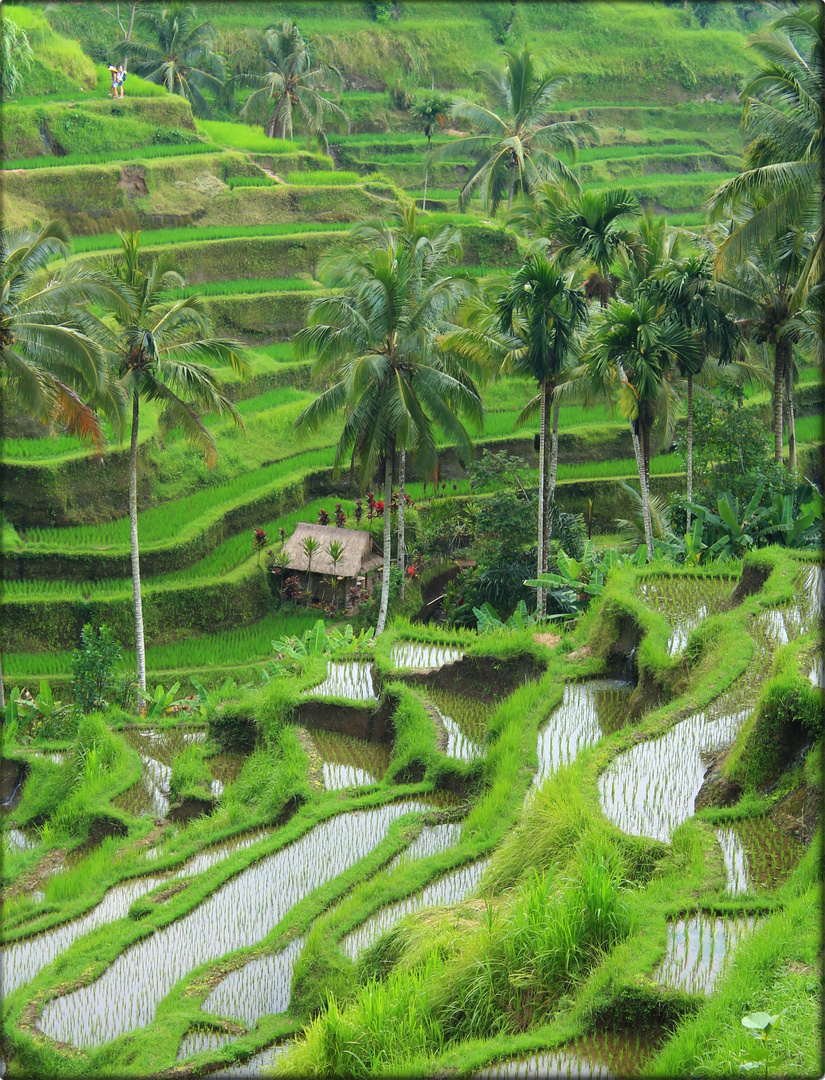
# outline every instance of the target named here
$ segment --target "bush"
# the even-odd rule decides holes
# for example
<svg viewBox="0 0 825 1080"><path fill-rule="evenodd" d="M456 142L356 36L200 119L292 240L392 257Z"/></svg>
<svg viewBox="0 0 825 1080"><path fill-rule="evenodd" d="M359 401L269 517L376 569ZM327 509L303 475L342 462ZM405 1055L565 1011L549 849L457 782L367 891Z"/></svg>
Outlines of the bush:
<svg viewBox="0 0 825 1080"><path fill-rule="evenodd" d="M89 622L82 628L80 649L72 656L72 689L79 707L85 714L107 707L109 698L113 696L118 686L118 677L114 671L121 658L121 647L114 638L111 630L104 624L96 631Z"/></svg>

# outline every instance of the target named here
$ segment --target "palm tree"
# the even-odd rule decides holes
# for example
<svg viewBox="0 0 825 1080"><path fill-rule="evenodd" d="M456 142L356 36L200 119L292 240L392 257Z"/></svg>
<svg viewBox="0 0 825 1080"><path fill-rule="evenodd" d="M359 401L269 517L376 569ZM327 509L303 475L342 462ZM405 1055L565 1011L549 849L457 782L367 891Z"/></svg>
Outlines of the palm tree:
<svg viewBox="0 0 825 1080"><path fill-rule="evenodd" d="M279 27L269 27L264 33L264 57L267 69L264 74L242 74L232 80L238 84L259 87L249 97L241 112L243 118L265 105L270 114L264 128L268 136L292 140L294 119L296 111L310 134L319 136L327 150L327 140L323 129L325 115L344 125L349 132L349 118L335 102L323 96L323 92L335 91L340 94L342 79L337 69L329 65L314 65L309 46L294 23L285 20Z"/></svg>
<svg viewBox="0 0 825 1080"><path fill-rule="evenodd" d="M309 324L295 339L298 355L314 358L314 370L332 376L332 384L298 416L296 428L314 430L343 409L346 418L333 463L337 470L349 455L352 469L358 462L362 482L367 483L381 461L384 469L384 558L381 600L376 633L384 632L388 607L391 557L391 506L394 462L398 450L410 451L420 469L429 476L437 469L436 427L455 441L462 460L470 460L473 446L458 414L480 421L483 411L480 396L469 375L455 358L440 353L433 340L452 309L472 288L467 280L444 275L438 260L432 273L426 272L428 244L406 245L390 227L384 229L385 243L353 246L328 258L318 272L323 283L339 290L337 295L316 299L310 303Z"/></svg>
<svg viewBox="0 0 825 1080"><path fill-rule="evenodd" d="M793 407L793 347L809 330L806 319L807 313L802 304L804 293L799 286L810 260L810 254L817 241L815 235L803 229L792 229L776 243L765 245L740 265L727 281L719 282L719 291L740 317L738 321L741 331L758 344L767 344L773 347L773 403L774 459L778 465L782 465L784 417L783 390L789 395L789 465L792 470L796 465Z"/></svg>
<svg viewBox="0 0 825 1080"><path fill-rule="evenodd" d="M320 544L311 536L307 536L302 542L302 549L308 560L307 575L307 588L306 593L307 607L310 603L312 594L311 581L311 563L314 556L320 548Z"/></svg>
<svg viewBox="0 0 825 1080"><path fill-rule="evenodd" d="M451 109L452 119L470 122L478 134L454 140L432 153L432 160L470 157L476 159L476 165L461 191L459 201L462 209L477 188L485 208L494 213L506 195L509 210L516 192L528 194L544 182L562 180L578 189L578 181L567 165L555 155L560 150L574 160L579 141L585 136L598 137L592 125L581 121L552 121L552 104L559 90L569 79L538 70L526 43L521 53L503 49L504 71L481 67L471 73L482 81L492 102L490 107L467 101L456 102Z"/></svg>
<svg viewBox="0 0 825 1080"><path fill-rule="evenodd" d="M197 115L208 118L212 113L202 92L207 89L219 92L224 75L223 61L214 50L216 35L211 22L200 22L195 6L175 2L163 5L160 11L150 8L141 8L138 12L138 22L149 41L126 40L119 46L125 58L134 58L134 72L148 81L165 86L170 93L178 94L188 100Z"/></svg>
<svg viewBox="0 0 825 1080"><path fill-rule="evenodd" d="M701 359L698 371L694 371L692 365L681 371L687 382L687 502L691 503L693 486L693 380L710 356L715 356L722 365L733 361L742 341L740 331L721 298L713 279L713 257L709 251L692 253L682 260L675 261L658 276L649 280L644 287L652 298L663 300L668 315L677 323L695 334L701 345ZM690 527L690 510L686 524Z"/></svg>
<svg viewBox="0 0 825 1080"><path fill-rule="evenodd" d="M130 532L138 680L140 693L145 699L146 683L137 512L137 485L138 441L141 398L162 403L187 438L203 450L208 462L214 462L216 451L215 440L202 422L197 411L230 415L242 426L240 415L230 401L222 394L215 374L208 365L227 365L244 374L248 369L237 342L211 336L210 326L201 297L192 296L172 302L164 299L164 291L184 285L183 277L174 269L173 255L166 253L141 269L140 232L120 234L121 255L103 261L101 265L113 280L126 287L131 298L127 312L116 313L119 383L132 402L129 501Z"/></svg>
<svg viewBox="0 0 825 1080"><path fill-rule="evenodd" d="M638 465L646 543L649 557L654 556L650 509L649 472L652 427L657 413L664 405L672 416L672 391L667 377L676 365L682 371L698 372L702 357L700 345L692 333L669 316L666 307L644 296L637 296L633 302L613 300L594 328L585 363L590 379L611 393L619 382L619 407L622 414L637 425L640 448Z"/></svg>
<svg viewBox="0 0 825 1080"><path fill-rule="evenodd" d="M450 107L450 101L439 93L433 92L432 94L415 102L410 110L410 116L423 131L427 139L427 150L425 158L424 186L423 191L422 209L426 209L428 181L432 132L436 125L442 126L445 122L445 117Z"/></svg>
<svg viewBox="0 0 825 1080"><path fill-rule="evenodd" d="M534 253L512 277L508 288L499 299L498 306L502 330L511 334L518 325L517 335L524 341L524 347L512 353L511 368L514 373L534 377L539 387L540 417L538 540L538 577L548 569L551 505L550 476L551 424L549 404L574 347L577 335L587 318L587 305L581 292L571 287L570 277L557 270L542 254ZM539 615L546 615L546 591L540 590L538 601ZM558 413L555 409L553 444L557 461Z"/></svg>
<svg viewBox="0 0 825 1080"><path fill-rule="evenodd" d="M817 2L802 5L748 39L747 47L758 57L759 71L742 90L744 129L755 136L745 151L745 171L720 186L710 199L711 220L719 220L743 205L750 211L718 248L717 263L720 273L730 273L750 251L770 243L793 226L805 225L815 236L796 286L804 295L811 281L823 280L823 194L821 165L823 146L823 5Z"/></svg>

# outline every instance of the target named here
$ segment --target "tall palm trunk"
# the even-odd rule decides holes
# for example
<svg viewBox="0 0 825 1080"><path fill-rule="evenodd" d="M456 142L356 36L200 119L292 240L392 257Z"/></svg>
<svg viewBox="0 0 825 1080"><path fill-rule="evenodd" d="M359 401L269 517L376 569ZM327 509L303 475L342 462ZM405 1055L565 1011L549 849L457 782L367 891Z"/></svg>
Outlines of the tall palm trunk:
<svg viewBox="0 0 825 1080"><path fill-rule="evenodd" d="M775 462L781 465L783 458L783 382L785 361L783 344L778 341L775 346L773 406L774 436L775 445L774 450Z"/></svg>
<svg viewBox="0 0 825 1080"><path fill-rule="evenodd" d="M405 572L405 559L406 555L405 542L405 466L406 453L403 448L399 454L398 477L398 521L397 564L403 576ZM404 580L402 575L402 589Z"/></svg>
<svg viewBox="0 0 825 1080"><path fill-rule="evenodd" d="M549 489L549 497L552 503L554 497L558 460L558 439L559 423L560 403L556 401L553 408L553 415L551 443L550 468Z"/></svg>
<svg viewBox="0 0 825 1080"><path fill-rule="evenodd" d="M428 132L427 137L427 155L425 159L425 169L423 195L422 206L422 210L426 210L427 193L428 185L429 161L429 156L431 141L431 136Z"/></svg>
<svg viewBox="0 0 825 1080"><path fill-rule="evenodd" d="M650 512L649 495L649 490L647 482L647 472L637 430L631 419L630 424L631 437L640 481L640 489L642 504L642 512L645 541L648 553L648 557L652 559L653 553L652 525ZM619 364L618 368L621 380L627 382L626 376L623 365Z"/></svg>
<svg viewBox="0 0 825 1080"><path fill-rule="evenodd" d="M540 426L539 439L539 480L538 503L538 526L537 577L542 575L545 565L544 549L545 531L545 475L546 457L545 450L546 436L547 384L545 379L541 384ZM537 613L541 616L546 615L546 590L540 587L537 591Z"/></svg>
<svg viewBox="0 0 825 1080"><path fill-rule="evenodd" d="M693 479L693 374L687 373L687 395L688 399L687 410L687 503L692 502ZM690 530L691 514L689 507L686 512L686 529Z"/></svg>
<svg viewBox="0 0 825 1080"><path fill-rule="evenodd" d="M391 559L391 513L390 509L392 494L392 469L393 447L388 447L385 454L384 515L384 545L381 601L376 629L376 636L380 635L385 627L388 609Z"/></svg>
<svg viewBox="0 0 825 1080"><path fill-rule="evenodd" d="M0 657L0 710L5 710L5 702L4 685L2 669L2 661Z"/></svg>
<svg viewBox="0 0 825 1080"><path fill-rule="evenodd" d="M550 551L550 520L551 516L550 485L551 428L552 424L550 407L552 400L553 384L551 379L546 386L546 399L544 422L544 451L543 480L544 488L542 500L544 509L543 522L543 572L547 572L549 563ZM545 596L545 609L546 607L546 594Z"/></svg>
<svg viewBox="0 0 825 1080"><path fill-rule="evenodd" d="M144 633L139 562L139 549L137 519L137 473L139 414L139 390L135 389L133 397L133 411L130 450L129 506L131 559L135 617L135 634L138 682L140 699L139 710L142 716L145 710L146 679Z"/></svg>
<svg viewBox="0 0 825 1080"><path fill-rule="evenodd" d="M795 423L793 396L793 368L792 359L789 354L785 359L784 370L785 391L787 406L788 437L789 459L789 469L792 471L796 470L797 464L796 454Z"/></svg>

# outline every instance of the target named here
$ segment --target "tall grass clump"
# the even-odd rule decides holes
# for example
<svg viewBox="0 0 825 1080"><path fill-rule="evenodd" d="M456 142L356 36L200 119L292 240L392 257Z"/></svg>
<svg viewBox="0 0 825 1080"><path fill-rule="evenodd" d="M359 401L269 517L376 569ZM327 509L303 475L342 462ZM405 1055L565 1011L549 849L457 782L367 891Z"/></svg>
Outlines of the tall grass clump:
<svg viewBox="0 0 825 1080"><path fill-rule="evenodd" d="M251 127L245 124L211 120L199 120L197 125L200 132L205 135L213 142L223 147L245 151L272 154L296 154L299 150L298 145L292 141L269 137L260 129Z"/></svg>
<svg viewBox="0 0 825 1080"><path fill-rule="evenodd" d="M204 756L203 747L196 743L190 743L183 748L173 761L169 783L169 790L172 800L181 800L188 797L208 797L211 786L211 775Z"/></svg>

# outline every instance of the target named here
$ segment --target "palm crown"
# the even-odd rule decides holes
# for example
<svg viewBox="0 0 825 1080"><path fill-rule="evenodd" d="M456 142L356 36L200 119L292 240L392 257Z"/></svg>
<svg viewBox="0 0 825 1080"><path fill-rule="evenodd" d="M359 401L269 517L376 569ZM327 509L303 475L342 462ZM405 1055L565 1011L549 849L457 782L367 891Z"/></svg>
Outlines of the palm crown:
<svg viewBox="0 0 825 1080"><path fill-rule="evenodd" d="M310 133L320 135L326 145L324 122L325 116L349 128L349 121L343 110L334 102L323 96L324 91L340 91L342 80L339 72L332 66L314 65L309 47L296 25L285 21L278 27L269 27L265 33L265 62L268 70L263 75L245 74L237 76L235 81L242 85L258 86L245 104L241 114L246 117L262 106L272 109L265 128L270 137L292 138L297 115L303 122Z"/></svg>
<svg viewBox="0 0 825 1080"><path fill-rule="evenodd" d="M134 71L148 81L165 86L168 91L185 97L198 115L208 117L212 114L202 91L207 88L217 91L221 88L224 71L223 62L214 50L215 32L210 22L201 22L193 5L173 3L164 6L160 11L141 8L138 16L144 32L152 40L148 42L129 41L122 45L124 55L135 60Z"/></svg>
<svg viewBox="0 0 825 1080"><path fill-rule="evenodd" d="M485 206L493 213L506 196L509 208L515 192L530 193L542 182L562 180L578 188L578 182L568 166L555 153L562 150L574 160L579 140L586 135L596 137L595 129L589 123L578 121L553 122L551 106L560 87L569 81L563 77L537 71L532 54L526 45L521 53L503 49L504 71L482 68L471 73L481 80L492 102L489 107L466 101L455 103L450 113L454 119L467 121L478 131L476 135L455 140L437 149L431 157L435 160L469 156L478 160L460 194L460 205L464 206L477 189Z"/></svg>

